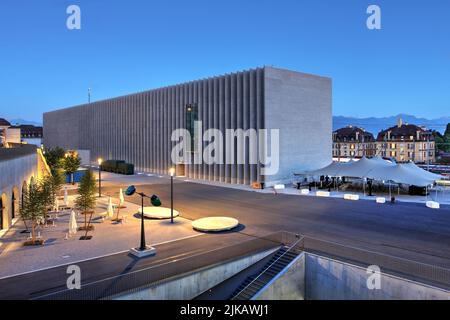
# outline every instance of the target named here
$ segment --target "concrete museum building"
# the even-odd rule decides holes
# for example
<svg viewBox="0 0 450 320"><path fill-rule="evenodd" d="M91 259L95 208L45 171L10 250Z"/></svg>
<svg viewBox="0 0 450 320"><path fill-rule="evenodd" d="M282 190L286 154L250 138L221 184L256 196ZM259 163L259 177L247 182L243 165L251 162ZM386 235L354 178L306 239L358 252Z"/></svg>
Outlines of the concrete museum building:
<svg viewBox="0 0 450 320"><path fill-rule="evenodd" d="M167 175L169 168L176 166L178 174L193 179L216 181L235 184L251 184L257 182L269 185L291 179L294 172L313 170L326 166L332 161L332 84L329 78L269 67L255 69L199 80L50 112L44 114L44 146L49 147L58 146L73 150L89 150L93 164L97 158L121 160L134 164L138 171ZM198 161L198 154L206 151L211 142L217 141L218 137L206 134L212 128L224 133L223 142L229 141L225 136L227 130L242 131L243 135L236 134L234 138L244 138L244 144L221 143L223 162ZM171 154L178 141L173 141L172 134L177 129L184 129L191 134L193 145L200 147L189 149L189 156L197 159L184 158L181 162L173 163ZM278 155L270 154L274 150L260 138L255 144L250 141L251 132L267 131L267 142L278 143ZM265 169L269 164L268 158L278 162L276 171L267 175ZM255 153L268 155L262 161L252 162ZM278 137L271 132L278 129ZM216 150L210 154L215 157Z"/></svg>

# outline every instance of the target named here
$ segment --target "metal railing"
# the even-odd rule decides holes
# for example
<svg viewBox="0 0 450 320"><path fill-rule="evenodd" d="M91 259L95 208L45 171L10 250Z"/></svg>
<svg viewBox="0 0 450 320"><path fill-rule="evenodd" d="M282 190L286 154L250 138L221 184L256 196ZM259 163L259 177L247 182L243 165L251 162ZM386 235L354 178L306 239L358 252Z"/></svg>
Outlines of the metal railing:
<svg viewBox="0 0 450 320"><path fill-rule="evenodd" d="M303 237L301 237L293 244L281 255L273 262L267 267L254 279L235 295L231 298L231 300L235 300L236 299L248 288L259 279L266 274L266 272L270 270L270 268L274 265L289 253L293 252L300 253L301 250L298 250L298 248L299 244L303 241ZM303 246L302 244L301 249Z"/></svg>
<svg viewBox="0 0 450 320"><path fill-rule="evenodd" d="M390 255L356 247L310 237L304 237L304 251L326 257L345 262L366 268L373 265L380 267L382 273L396 276L410 280L450 290L450 269L438 266L411 260L397 256Z"/></svg>
<svg viewBox="0 0 450 320"><path fill-rule="evenodd" d="M170 261L154 265L135 271L130 272L83 284L79 290L70 290L65 288L58 291L33 296L32 300L67 300L71 299L80 300L89 300L110 299L116 296L129 294L179 278L229 262L251 254L277 248L281 245L290 244L295 236L285 232L278 232L261 237L252 237L252 239L229 246L221 247L204 252L201 252L184 257L171 259Z"/></svg>
<svg viewBox="0 0 450 320"><path fill-rule="evenodd" d="M227 246L178 258L142 269L83 284L80 290L63 289L59 291L32 296L33 299L60 300L70 299L87 300L110 299L116 296L131 293L179 278L229 262L248 255L282 246L290 247L285 254L294 250L302 251L366 268L372 265L376 265L380 267L382 273L391 275L445 289L450 291L450 269L423 263L343 244L282 231L262 237L254 237L250 240Z"/></svg>

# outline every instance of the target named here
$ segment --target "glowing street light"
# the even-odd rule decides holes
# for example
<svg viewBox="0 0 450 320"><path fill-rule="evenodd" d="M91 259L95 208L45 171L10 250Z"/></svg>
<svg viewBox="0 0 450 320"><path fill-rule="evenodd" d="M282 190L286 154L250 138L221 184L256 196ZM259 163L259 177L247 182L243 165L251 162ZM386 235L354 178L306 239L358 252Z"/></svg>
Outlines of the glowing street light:
<svg viewBox="0 0 450 320"><path fill-rule="evenodd" d="M103 159L102 158L98 158L97 163L98 161L98 168L99 184L99 199L101 196L101 166L103 162Z"/></svg>
<svg viewBox="0 0 450 320"><path fill-rule="evenodd" d="M173 216L173 180L175 173L175 168L171 167L173 168L170 168L169 172L171 179L171 221L172 225L174 223Z"/></svg>

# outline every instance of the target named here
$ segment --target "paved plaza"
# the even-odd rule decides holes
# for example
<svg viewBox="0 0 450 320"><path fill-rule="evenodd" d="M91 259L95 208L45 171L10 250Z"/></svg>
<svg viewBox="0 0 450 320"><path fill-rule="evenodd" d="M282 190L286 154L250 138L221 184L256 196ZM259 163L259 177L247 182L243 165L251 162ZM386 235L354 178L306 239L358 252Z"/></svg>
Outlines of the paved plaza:
<svg viewBox="0 0 450 320"><path fill-rule="evenodd" d="M54 226L50 226L39 230L46 241L44 246L26 247L22 246L28 234L21 233L25 228L22 222L18 222L0 241L0 278L22 273L104 256L126 251L139 245L140 237L140 217L137 213L139 206L133 203L125 202L126 208L120 210L120 217L125 217L124 223L115 223L108 219L103 222L100 216L107 211L108 197L103 197L98 200L98 205L93 220L95 230L88 233L94 237L86 242L78 239L85 233L81 230L75 235L65 240L68 231L70 211L59 214ZM146 241L152 245L203 235L192 229L191 221L179 217L175 219L173 226L168 220L152 220L146 219ZM84 225L84 215L78 215L77 222L79 227ZM74 197L70 195L68 204L72 205ZM119 199L113 199L116 204Z"/></svg>

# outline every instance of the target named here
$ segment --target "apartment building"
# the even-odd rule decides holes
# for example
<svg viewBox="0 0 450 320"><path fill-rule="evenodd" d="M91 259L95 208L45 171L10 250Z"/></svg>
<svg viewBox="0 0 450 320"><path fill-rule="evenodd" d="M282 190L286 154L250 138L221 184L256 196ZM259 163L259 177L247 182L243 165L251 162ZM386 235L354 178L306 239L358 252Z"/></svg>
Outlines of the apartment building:
<svg viewBox="0 0 450 320"><path fill-rule="evenodd" d="M377 153L381 156L394 159L398 162L405 162L412 161L418 163L432 163L436 161L435 148L435 142L431 130L411 124L404 124L400 118L397 126L389 128L380 132L377 137Z"/></svg>
<svg viewBox="0 0 450 320"><path fill-rule="evenodd" d="M333 157L336 158L360 157L364 156L368 157L372 157L376 155L376 141L374 137L371 133L366 131L362 128L357 127L353 126L347 126L347 127L339 129L333 132Z"/></svg>

